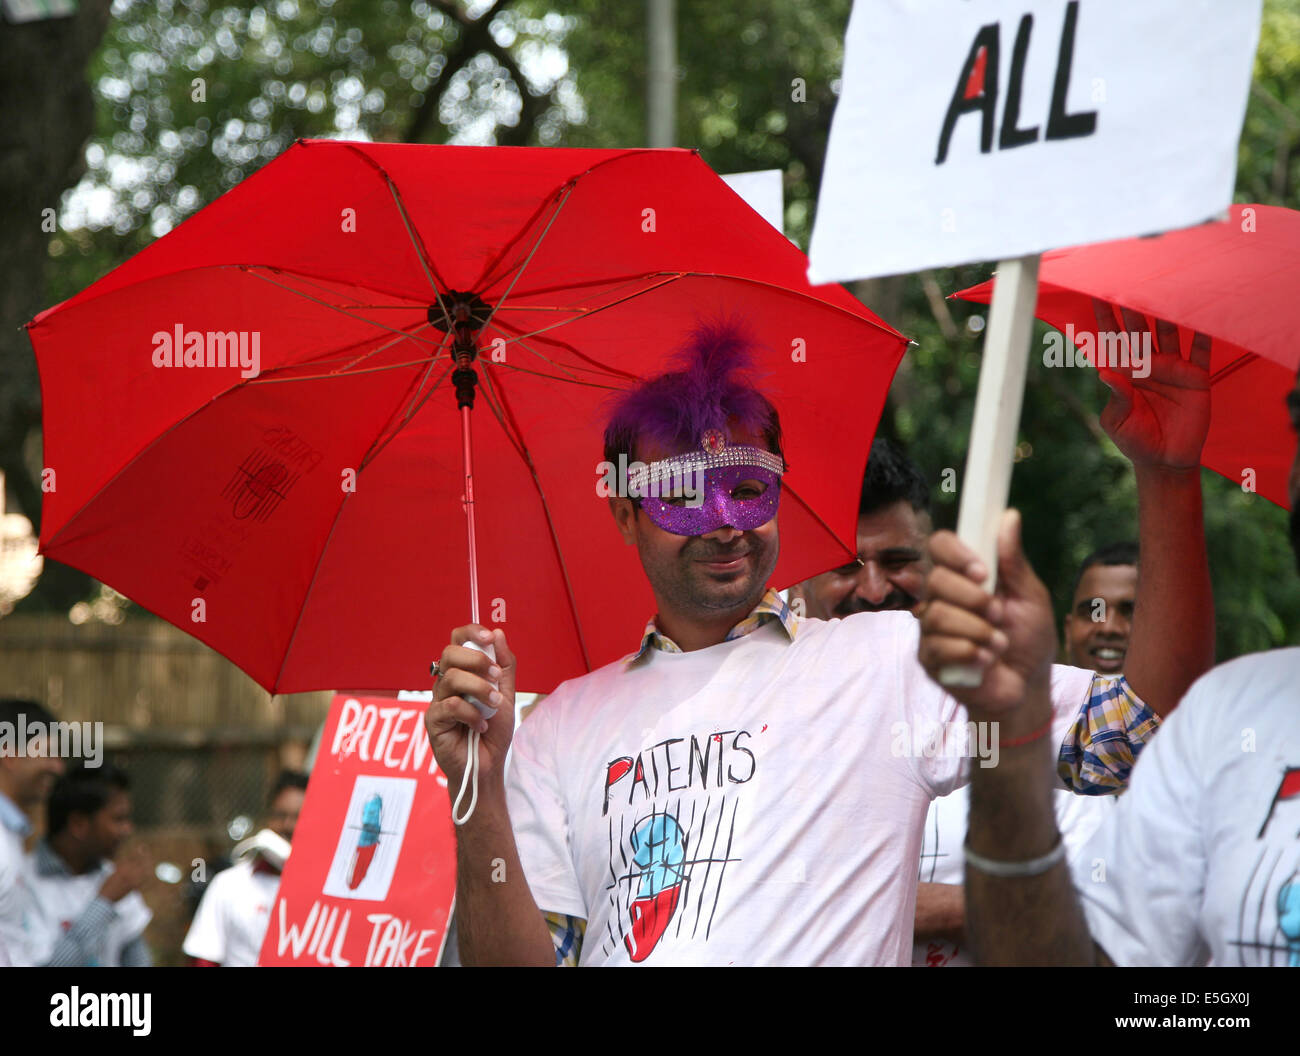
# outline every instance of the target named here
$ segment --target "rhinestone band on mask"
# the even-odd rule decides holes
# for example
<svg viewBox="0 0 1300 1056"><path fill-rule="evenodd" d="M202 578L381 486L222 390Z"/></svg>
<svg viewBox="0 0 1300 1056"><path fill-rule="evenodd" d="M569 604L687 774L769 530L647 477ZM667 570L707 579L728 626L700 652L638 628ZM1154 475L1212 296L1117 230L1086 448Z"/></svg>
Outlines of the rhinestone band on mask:
<svg viewBox="0 0 1300 1056"><path fill-rule="evenodd" d="M640 496L648 486L681 481L691 476L713 469L744 465L753 466L770 471L780 477L786 468L782 458L768 451L750 446L724 447L717 452L681 454L646 465L639 465L627 474L628 490L631 496Z"/></svg>

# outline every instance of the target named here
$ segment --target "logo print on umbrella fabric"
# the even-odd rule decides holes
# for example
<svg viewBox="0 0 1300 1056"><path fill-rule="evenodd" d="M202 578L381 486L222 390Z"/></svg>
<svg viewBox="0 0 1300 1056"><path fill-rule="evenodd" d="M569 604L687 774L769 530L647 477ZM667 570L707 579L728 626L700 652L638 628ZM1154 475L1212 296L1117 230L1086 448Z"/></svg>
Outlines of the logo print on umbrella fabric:
<svg viewBox="0 0 1300 1056"><path fill-rule="evenodd" d="M284 463L267 455L263 452L255 450L247 456L223 491L222 496L233 502L233 516L237 519L253 519L263 524L286 497L300 475L289 471Z"/></svg>
<svg viewBox="0 0 1300 1056"><path fill-rule="evenodd" d="M639 870L639 887L630 907L631 929L623 938L633 962L643 961L649 956L666 930L680 899L684 878L685 840L677 820L668 814L655 814L641 822L631 836L634 869Z"/></svg>

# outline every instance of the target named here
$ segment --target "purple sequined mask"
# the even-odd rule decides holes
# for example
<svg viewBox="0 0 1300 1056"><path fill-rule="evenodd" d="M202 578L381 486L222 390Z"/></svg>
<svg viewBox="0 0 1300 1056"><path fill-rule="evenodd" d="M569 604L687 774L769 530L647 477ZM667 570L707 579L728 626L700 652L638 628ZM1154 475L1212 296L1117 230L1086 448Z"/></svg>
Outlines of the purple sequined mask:
<svg viewBox="0 0 1300 1056"><path fill-rule="evenodd" d="M647 465L637 465L628 472L628 491L655 524L674 535L701 536L726 526L745 531L760 527L776 516L780 497L780 480L784 467L782 459L770 452L749 446L727 447L718 433L709 431L701 451L688 452Z"/></svg>

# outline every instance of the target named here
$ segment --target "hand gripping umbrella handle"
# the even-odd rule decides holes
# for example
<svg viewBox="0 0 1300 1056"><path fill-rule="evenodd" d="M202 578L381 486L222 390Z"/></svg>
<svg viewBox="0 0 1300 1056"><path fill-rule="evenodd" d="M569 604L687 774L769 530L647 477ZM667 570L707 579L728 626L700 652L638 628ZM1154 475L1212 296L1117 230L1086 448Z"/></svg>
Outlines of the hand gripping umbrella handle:
<svg viewBox="0 0 1300 1056"><path fill-rule="evenodd" d="M458 826L465 824L472 816L477 804L479 764L479 747L480 735L476 729L470 729L469 734L466 763L460 788L452 808L452 820ZM489 706L473 696L465 697L478 711L485 720L493 717L499 709ZM495 648L490 644L485 647L472 642L465 642L464 647L476 650L486 655L495 663ZM471 798L464 816L459 816L460 806L467 790L471 788Z"/></svg>

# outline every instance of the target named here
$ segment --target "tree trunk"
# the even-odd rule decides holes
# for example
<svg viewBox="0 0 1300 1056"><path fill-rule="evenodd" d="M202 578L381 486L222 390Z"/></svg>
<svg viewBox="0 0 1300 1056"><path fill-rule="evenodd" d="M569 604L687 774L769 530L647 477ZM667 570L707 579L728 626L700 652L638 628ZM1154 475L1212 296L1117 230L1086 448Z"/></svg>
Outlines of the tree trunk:
<svg viewBox="0 0 1300 1056"><path fill-rule="evenodd" d="M41 490L22 454L28 435L40 426L40 394L36 363L23 325L46 306L46 276L50 210L58 211L62 193L78 181L84 170L83 149L94 128L94 98L86 74L88 62L107 29L111 0L82 0L75 15L2 27L0 31L0 112L4 113L4 133L0 140L0 228L6 235L0 242L0 470L4 471L7 490L18 508L39 530ZM39 592L47 606L62 607L86 595L89 578L50 561L31 599Z"/></svg>

